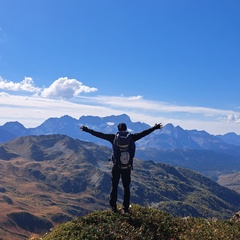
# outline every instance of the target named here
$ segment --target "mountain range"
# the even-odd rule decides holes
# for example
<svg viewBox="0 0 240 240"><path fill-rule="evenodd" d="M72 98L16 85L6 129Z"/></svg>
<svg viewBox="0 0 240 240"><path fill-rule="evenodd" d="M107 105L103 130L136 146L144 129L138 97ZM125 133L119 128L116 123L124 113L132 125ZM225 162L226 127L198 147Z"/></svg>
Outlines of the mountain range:
<svg viewBox="0 0 240 240"><path fill-rule="evenodd" d="M222 174L231 174L240 171L240 135L233 133L228 133L224 135L214 135L210 134L205 131L189 130L185 130L178 126L175 127L170 123L164 126L160 131L156 131L137 142L137 150L136 157L145 160L152 160L191 169L196 171L217 181ZM66 115L59 118L49 118L36 128L25 128L20 122L8 122L0 127L0 142L6 142L20 136L37 135L63 134L73 138L94 143L103 146L111 147L108 142L81 131L79 128L81 125L85 125L95 130L108 133L116 133L118 123L122 122L126 123L130 132L138 132L151 127L147 124L142 122L132 122L128 115L122 114L123 115L102 117L94 116L81 116L78 120ZM224 180L220 183L224 184Z"/></svg>
<svg viewBox="0 0 240 240"><path fill-rule="evenodd" d="M125 114L116 116L114 115L105 117L91 116L81 116L78 120L67 115L57 118L49 118L40 125L34 128L25 128L20 122L8 122L1 126L0 127L0 142L5 142L20 136L54 134L64 134L74 138L89 141L98 142L102 145L106 145L106 142L98 140L82 133L79 129L80 125L85 125L95 130L110 133L116 133L118 123L123 122L127 124L129 131L138 132L150 127L148 124L141 122L132 122L129 116ZM162 149L199 149L203 150L208 149L223 150L229 149L232 144L232 149L237 146L240 146L240 136L233 132L222 135L214 135L210 134L205 131L189 130L184 130L179 126L174 127L171 123L165 125L161 131L156 133L156 132L151 135L154 141L145 140L145 139L139 142L139 146L148 147L156 147Z"/></svg>
<svg viewBox="0 0 240 240"><path fill-rule="evenodd" d="M111 184L110 175L112 163L107 160L111 154L111 148L84 141L61 134L33 135L17 137L7 142L0 144L0 200L1 204L0 221L0 235L4 240L11 239L18 240L28 239L32 233L42 234L54 226L96 210L109 209L108 201ZM136 158L134 162L134 169L132 173L131 196L131 202L145 206L153 206L177 216L189 216L209 218L214 217L224 219L232 217L240 208L240 194L228 188L221 186L214 181L194 171L154 161L141 160ZM123 194L120 181L119 204L123 201Z"/></svg>

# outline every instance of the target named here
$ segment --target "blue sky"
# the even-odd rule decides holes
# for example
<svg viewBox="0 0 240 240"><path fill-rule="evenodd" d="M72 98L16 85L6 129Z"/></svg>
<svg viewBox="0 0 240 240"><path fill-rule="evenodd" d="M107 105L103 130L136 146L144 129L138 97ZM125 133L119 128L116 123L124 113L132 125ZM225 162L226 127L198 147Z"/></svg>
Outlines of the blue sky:
<svg viewBox="0 0 240 240"><path fill-rule="evenodd" d="M19 121L26 127L36 127L49 117L59 117L67 114L77 119L83 115L105 116L127 113L133 121L145 122L151 125L157 122L179 125L185 129L204 130L213 134L223 134L229 132L240 134L240 15L240 1L236 0L225 1L221 0L168 0L144 0L73 0L69 1L57 0L0 0L0 124L10 121Z"/></svg>

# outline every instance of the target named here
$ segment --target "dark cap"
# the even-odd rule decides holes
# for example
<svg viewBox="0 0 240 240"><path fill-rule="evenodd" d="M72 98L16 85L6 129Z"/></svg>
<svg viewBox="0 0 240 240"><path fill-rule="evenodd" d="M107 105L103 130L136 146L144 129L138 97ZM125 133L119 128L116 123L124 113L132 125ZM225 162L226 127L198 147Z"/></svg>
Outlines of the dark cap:
<svg viewBox="0 0 240 240"><path fill-rule="evenodd" d="M118 131L126 131L127 129L127 127L125 123L119 123L118 126Z"/></svg>

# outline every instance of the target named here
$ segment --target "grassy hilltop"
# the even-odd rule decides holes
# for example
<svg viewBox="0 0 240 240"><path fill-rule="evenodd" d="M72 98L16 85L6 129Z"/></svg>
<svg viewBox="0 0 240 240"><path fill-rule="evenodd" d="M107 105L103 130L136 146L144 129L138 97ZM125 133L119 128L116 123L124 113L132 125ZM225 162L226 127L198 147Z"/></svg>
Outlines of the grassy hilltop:
<svg viewBox="0 0 240 240"><path fill-rule="evenodd" d="M137 205L133 205L131 209L130 213L123 215L119 213L112 213L110 210L96 211L85 216L80 217L56 227L50 232L40 238L36 238L32 237L31 239L56 240L100 239L117 240L123 239L140 240L144 239L148 240L152 239L159 240L216 240L240 240L240 223L230 220L205 219L201 218L192 218L194 217L184 218L174 217L164 211L158 210L154 208L144 207Z"/></svg>

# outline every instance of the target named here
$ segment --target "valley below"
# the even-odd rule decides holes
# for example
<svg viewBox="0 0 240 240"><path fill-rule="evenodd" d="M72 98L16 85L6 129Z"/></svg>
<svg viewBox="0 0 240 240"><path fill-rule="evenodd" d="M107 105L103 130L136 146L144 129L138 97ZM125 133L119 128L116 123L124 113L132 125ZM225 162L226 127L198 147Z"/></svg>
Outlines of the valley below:
<svg viewBox="0 0 240 240"><path fill-rule="evenodd" d="M82 141L58 134L50 135L28 136L16 138L0 146L0 200L1 204L0 221L0 236L5 240L11 239L18 240L27 239L33 234L42 235L54 226L71 220L79 216L83 216L93 211L109 209L108 199L111 186L110 174L112 163L107 160L111 154L111 149L105 146L100 146L93 143ZM154 207L166 211L174 216L179 216L183 217L190 216L207 218L230 219L240 208L240 194L228 188L221 186L214 181L192 170L163 163L142 160L135 158L134 163L134 169L132 173L131 198L131 203ZM119 198L119 204L121 204L123 196L120 181Z"/></svg>

